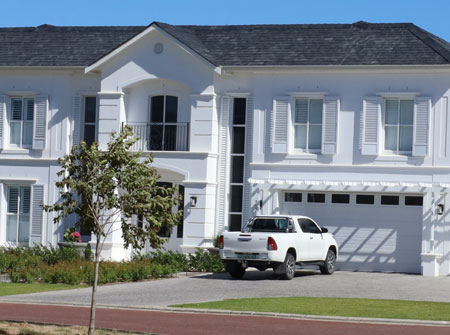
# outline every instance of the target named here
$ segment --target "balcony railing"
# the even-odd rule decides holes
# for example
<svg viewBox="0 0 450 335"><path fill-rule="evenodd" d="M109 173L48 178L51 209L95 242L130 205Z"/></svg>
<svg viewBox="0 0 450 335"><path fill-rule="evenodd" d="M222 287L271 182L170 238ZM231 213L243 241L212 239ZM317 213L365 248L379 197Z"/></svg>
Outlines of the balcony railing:
<svg viewBox="0 0 450 335"><path fill-rule="evenodd" d="M131 126L135 136L139 137L139 140L132 146L131 150L136 151L189 151L189 122L179 122L177 123L127 123L125 124Z"/></svg>

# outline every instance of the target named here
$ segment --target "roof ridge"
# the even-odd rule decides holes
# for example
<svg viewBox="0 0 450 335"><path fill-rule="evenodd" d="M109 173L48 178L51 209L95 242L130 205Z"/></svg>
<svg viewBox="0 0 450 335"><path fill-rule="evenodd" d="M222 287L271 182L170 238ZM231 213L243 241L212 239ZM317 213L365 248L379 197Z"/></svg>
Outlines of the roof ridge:
<svg viewBox="0 0 450 335"><path fill-rule="evenodd" d="M427 31L413 24L408 30L412 34L420 40L431 49L443 58L450 64L450 44L446 41ZM441 45L442 42L442 45L445 41L446 46ZM439 42L435 40L439 38Z"/></svg>

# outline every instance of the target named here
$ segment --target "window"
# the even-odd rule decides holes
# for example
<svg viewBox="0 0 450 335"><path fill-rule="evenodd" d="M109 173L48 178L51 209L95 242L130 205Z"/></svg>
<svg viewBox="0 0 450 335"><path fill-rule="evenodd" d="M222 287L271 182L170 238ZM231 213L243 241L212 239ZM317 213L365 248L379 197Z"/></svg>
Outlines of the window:
<svg viewBox="0 0 450 335"><path fill-rule="evenodd" d="M89 147L96 141L97 114L97 101L96 97L85 97L84 106L84 116L83 121L84 119L83 130L83 138L82 140L86 142Z"/></svg>
<svg viewBox="0 0 450 335"><path fill-rule="evenodd" d="M305 233L311 233L318 234L322 233L315 223L308 219L304 218L302 219L298 219L298 222L302 231Z"/></svg>
<svg viewBox="0 0 450 335"><path fill-rule="evenodd" d="M177 238L181 238L183 237L183 233L184 213L184 202L185 192L185 188L183 185L179 185L178 189L179 191L179 195L181 198L180 202L178 206L178 210L181 211L179 210L183 211L183 214L178 225L177 226Z"/></svg>
<svg viewBox="0 0 450 335"><path fill-rule="evenodd" d="M11 99L10 124L10 144L19 147L31 147L32 143L33 131L34 107L34 98L26 98L19 97Z"/></svg>
<svg viewBox="0 0 450 335"><path fill-rule="evenodd" d="M252 232L285 232L288 228L288 218L269 218L265 219L262 218L258 218L253 221L251 229Z"/></svg>
<svg viewBox="0 0 450 335"><path fill-rule="evenodd" d="M421 196L405 196L405 205L408 206L422 206L423 204L423 197Z"/></svg>
<svg viewBox="0 0 450 335"><path fill-rule="evenodd" d="M399 205L399 196L381 196L381 204L384 205Z"/></svg>
<svg viewBox="0 0 450 335"><path fill-rule="evenodd" d="M321 193L308 193L308 195L307 199L308 203L325 203L325 194Z"/></svg>
<svg viewBox="0 0 450 335"><path fill-rule="evenodd" d="M165 225L163 224L160 229L158 233L158 235L159 237L170 238L171 233L171 229ZM156 185L160 187L168 188L172 188L173 186L173 184L168 182L157 182ZM139 225L139 220L138 223Z"/></svg>
<svg viewBox="0 0 450 335"><path fill-rule="evenodd" d="M170 151L177 151L177 123L178 97L175 96L163 95L151 97L150 118L150 135L149 150Z"/></svg>
<svg viewBox="0 0 450 335"><path fill-rule="evenodd" d="M384 147L385 151L397 154L407 154L412 152L413 136L414 112L414 100L389 99L385 101L384 128L384 140L385 138Z"/></svg>
<svg viewBox="0 0 450 335"><path fill-rule="evenodd" d="M296 193L286 192L285 195L285 202L302 202L302 193Z"/></svg>
<svg viewBox="0 0 450 335"><path fill-rule="evenodd" d="M245 125L246 123L246 98L233 98L233 108L231 132L231 175L229 209L229 227L230 231L240 231L242 222L243 198L244 172L245 142L246 143L245 137L246 133Z"/></svg>
<svg viewBox="0 0 450 335"><path fill-rule="evenodd" d="M374 195L358 195L360 194L356 195L356 204L374 204Z"/></svg>
<svg viewBox="0 0 450 335"><path fill-rule="evenodd" d="M323 103L323 99L307 99L304 98L300 99L295 99L294 128L294 148L307 152L319 152L321 148L322 138L322 125Z"/></svg>
<svg viewBox="0 0 450 335"><path fill-rule="evenodd" d="M9 186L7 190L7 214L6 235L6 239L8 242L19 243L29 243L30 225L30 207L31 189L30 187L16 186Z"/></svg>
<svg viewBox="0 0 450 335"><path fill-rule="evenodd" d="M350 195L348 194L332 194L332 203L348 204L350 201Z"/></svg>

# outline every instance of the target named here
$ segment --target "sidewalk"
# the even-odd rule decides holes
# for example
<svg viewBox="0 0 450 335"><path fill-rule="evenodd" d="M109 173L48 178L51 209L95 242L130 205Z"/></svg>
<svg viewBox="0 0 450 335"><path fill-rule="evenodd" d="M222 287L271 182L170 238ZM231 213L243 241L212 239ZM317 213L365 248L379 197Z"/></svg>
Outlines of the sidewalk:
<svg viewBox="0 0 450 335"><path fill-rule="evenodd" d="M221 314L195 313L184 313L164 311L155 311L131 309L97 308L97 318L96 327L101 328L116 329L157 334L177 334L194 335L213 334L217 335L246 334L271 335L276 334L291 335L317 335L321 334L334 335L343 334L354 335L358 334L371 335L385 334L406 335L446 335L450 333L450 327L423 325L385 324L362 322L304 320L291 318ZM0 320L5 320L23 321L40 323L87 326L89 319L89 308L84 307L6 303L0 303Z"/></svg>

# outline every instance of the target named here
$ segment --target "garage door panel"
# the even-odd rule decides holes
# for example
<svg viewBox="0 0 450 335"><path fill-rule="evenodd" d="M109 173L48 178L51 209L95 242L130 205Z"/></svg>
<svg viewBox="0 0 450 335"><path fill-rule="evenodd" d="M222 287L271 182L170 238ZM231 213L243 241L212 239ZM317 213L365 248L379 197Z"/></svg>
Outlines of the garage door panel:
<svg viewBox="0 0 450 335"><path fill-rule="evenodd" d="M334 234L340 249L337 264L338 269L361 271L375 271L421 273L421 261L420 257L422 236L422 207L375 205L337 204L284 203L283 212L286 213L310 216L321 226L328 228L330 232Z"/></svg>

